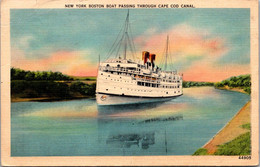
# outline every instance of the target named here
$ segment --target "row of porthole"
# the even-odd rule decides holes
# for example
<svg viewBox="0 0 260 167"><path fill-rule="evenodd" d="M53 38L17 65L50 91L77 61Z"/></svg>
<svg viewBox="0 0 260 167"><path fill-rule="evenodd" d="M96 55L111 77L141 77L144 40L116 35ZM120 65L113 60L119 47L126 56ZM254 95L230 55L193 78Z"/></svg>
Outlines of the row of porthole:
<svg viewBox="0 0 260 167"><path fill-rule="evenodd" d="M179 86L170 86L166 87L168 86L164 86L161 88L179 88ZM118 81L122 82L122 80L114 79L114 81L117 81L120 82ZM124 81L126 82L130 82L130 81ZM131 81L131 83L133 83L133 81ZM142 86L144 85L140 85L138 86ZM111 81L113 80L112 78ZM152 84L154 83L149 83ZM136 83L135 81L134 83ZM120 76L120 78L121 78L121 77ZM106 77L106 79L107 79L107 78Z"/></svg>
<svg viewBox="0 0 260 167"><path fill-rule="evenodd" d="M114 79L114 81L117 81L120 82L118 81L122 82L122 80ZM126 82L130 82L130 81L124 81ZM133 83L133 81L131 81L131 83ZM113 79L110 80L113 81ZM107 78L106 77L106 79L107 79Z"/></svg>
<svg viewBox="0 0 260 167"><path fill-rule="evenodd" d="M146 90L137 90L143 92L143 91L146 92ZM161 92L166 92L168 94L168 92L165 91L161 91ZM152 90L150 90L149 92L152 92ZM134 91L136 91L136 89L134 89ZM113 88L116 89L116 87ZM129 90L129 88L126 89ZM108 91L108 89L105 90ZM130 90L133 91L133 89ZM176 91L173 92L176 93ZM180 91L177 92L180 93ZM121 89L122 89L122 88ZM147 92L148 92L148 91Z"/></svg>
<svg viewBox="0 0 260 167"><path fill-rule="evenodd" d="M173 81L173 83L179 83L180 81L178 79L177 81ZM168 82L165 80L161 81L164 82ZM100 74L103 75L103 73ZM110 77L110 75L107 76ZM121 77L120 78L121 80Z"/></svg>

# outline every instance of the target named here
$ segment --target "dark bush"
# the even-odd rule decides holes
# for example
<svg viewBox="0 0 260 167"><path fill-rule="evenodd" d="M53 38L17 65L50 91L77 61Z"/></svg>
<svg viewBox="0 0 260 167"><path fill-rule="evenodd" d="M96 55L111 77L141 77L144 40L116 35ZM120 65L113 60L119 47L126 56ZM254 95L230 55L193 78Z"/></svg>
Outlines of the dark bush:
<svg viewBox="0 0 260 167"><path fill-rule="evenodd" d="M74 79L70 77L59 72L45 71L27 71L16 68L11 68L11 80L25 80L29 81L38 80L38 81L43 80L53 81L64 80L72 80Z"/></svg>
<svg viewBox="0 0 260 167"><path fill-rule="evenodd" d="M251 94L251 77L248 73L248 75L241 75L236 77L232 77L226 80L224 80L220 82L215 83L214 85L216 88L220 88L226 86L230 87L231 88L242 88L246 93Z"/></svg>

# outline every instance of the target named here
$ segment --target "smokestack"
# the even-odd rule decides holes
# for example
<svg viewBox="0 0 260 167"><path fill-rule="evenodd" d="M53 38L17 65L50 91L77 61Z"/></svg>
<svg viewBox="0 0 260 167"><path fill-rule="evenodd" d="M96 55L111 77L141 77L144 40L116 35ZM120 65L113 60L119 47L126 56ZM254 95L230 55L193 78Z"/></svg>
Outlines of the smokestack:
<svg viewBox="0 0 260 167"><path fill-rule="evenodd" d="M149 60L151 61L152 65L155 60L156 55L154 54L150 54L149 56Z"/></svg>
<svg viewBox="0 0 260 167"><path fill-rule="evenodd" d="M142 54L142 60L144 60L144 65L146 63L148 58L149 58L150 53L146 51L143 51Z"/></svg>

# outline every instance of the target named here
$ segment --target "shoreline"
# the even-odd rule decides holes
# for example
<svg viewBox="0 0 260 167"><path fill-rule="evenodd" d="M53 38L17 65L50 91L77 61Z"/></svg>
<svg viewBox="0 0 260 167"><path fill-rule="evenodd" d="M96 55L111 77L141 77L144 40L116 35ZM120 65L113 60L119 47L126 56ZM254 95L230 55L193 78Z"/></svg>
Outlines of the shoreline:
<svg viewBox="0 0 260 167"><path fill-rule="evenodd" d="M247 129L242 127L246 124L251 124L251 100L248 100L245 105L241 108L239 110L212 138L201 147L197 149L193 155L214 155L218 150L219 146L223 146L225 144L235 140L237 138L249 132L250 133L251 131ZM250 96L250 94L249 94L242 89L240 88L231 88L227 86L223 86L225 87L213 87L216 89L229 91L233 91L246 94Z"/></svg>
<svg viewBox="0 0 260 167"><path fill-rule="evenodd" d="M241 127L243 125L252 122L250 121L251 109L251 101L248 101L231 119L228 123L213 136L202 148L207 149L207 153L211 155L212 154L214 154L217 150L219 145L222 145L226 143L231 141L241 135L251 130L248 130Z"/></svg>
<svg viewBox="0 0 260 167"><path fill-rule="evenodd" d="M94 96L75 96L63 98L64 97L43 97L27 98L17 97L14 95L15 96L11 96L11 102L50 102L61 101L65 101L81 99L91 99L96 97ZM206 86L193 86L196 87L208 87ZM189 87L187 88L191 88L193 87ZM211 85L210 87L212 87Z"/></svg>
<svg viewBox="0 0 260 167"><path fill-rule="evenodd" d="M238 92L246 94L249 94L243 90L244 89L238 88L230 88L229 86L225 86L223 87L214 87L215 89L224 90Z"/></svg>
<svg viewBox="0 0 260 167"><path fill-rule="evenodd" d="M68 97L64 98L60 97L45 97L29 98L13 97L11 97L11 102L48 102L61 101L65 101L81 99L89 99L94 98L96 97L86 96L71 96L73 97ZM247 94L244 90L237 88L230 88L227 86L218 88L214 87L216 89L222 90L233 91ZM190 87L186 87L188 88L197 87L208 87L206 86L194 86ZM211 85L210 87L212 87Z"/></svg>

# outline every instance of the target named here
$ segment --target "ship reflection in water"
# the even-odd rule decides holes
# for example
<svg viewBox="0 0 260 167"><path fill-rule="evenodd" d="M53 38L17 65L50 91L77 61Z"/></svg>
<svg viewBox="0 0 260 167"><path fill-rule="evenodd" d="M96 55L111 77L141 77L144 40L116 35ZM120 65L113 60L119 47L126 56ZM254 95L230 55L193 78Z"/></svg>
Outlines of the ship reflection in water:
<svg viewBox="0 0 260 167"><path fill-rule="evenodd" d="M112 144L116 146L118 146L122 148L129 148L133 145L137 145L137 146L142 148L143 149L148 149L149 147L149 145L151 145L155 144L155 133L153 132L149 133L141 134L125 134L113 135L109 136L106 142L108 144Z"/></svg>
<svg viewBox="0 0 260 167"><path fill-rule="evenodd" d="M98 106L98 139L100 143L103 143L114 150L121 150L123 155L142 155L145 150L151 154L160 152L164 155L167 154L167 144L173 135L173 131L166 128L171 124L174 125L174 122L178 122L183 120L183 115L180 113L175 113L172 110L170 115L168 110L167 114L162 112L158 112L165 103L159 102L155 103L124 105Z"/></svg>

